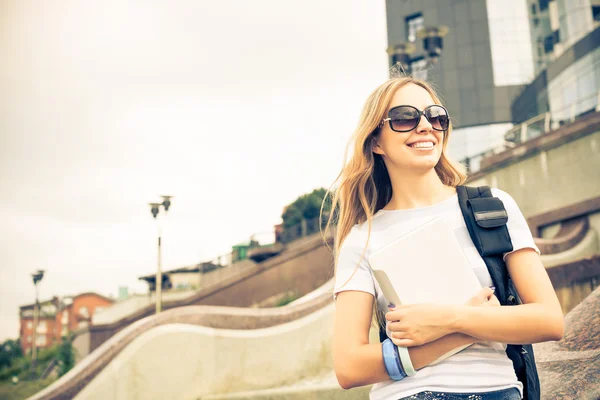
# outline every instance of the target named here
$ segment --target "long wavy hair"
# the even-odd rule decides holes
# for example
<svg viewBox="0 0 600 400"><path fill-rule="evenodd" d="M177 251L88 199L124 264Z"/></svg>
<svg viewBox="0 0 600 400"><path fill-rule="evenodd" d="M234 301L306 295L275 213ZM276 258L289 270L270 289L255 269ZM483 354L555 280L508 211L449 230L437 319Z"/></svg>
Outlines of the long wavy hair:
<svg viewBox="0 0 600 400"><path fill-rule="evenodd" d="M389 202L392 196L392 187L389 175L382 156L372 151L374 140L380 135L380 123L386 116L392 99L397 90L408 84L414 84L426 89L436 104L442 104L439 97L427 82L408 76L400 76L391 78L382 84L368 97L362 110L358 125L346 149L344 165L340 173L328 191L323 204L328 200L332 201L330 214L326 227L327 232L332 225L337 225L334 249L336 269L339 251L345 239L355 224L368 223L368 234L361 260L364 256L370 239L372 217ZM463 167L449 159L446 152L448 141L452 131L452 123L443 136L442 154L435 168L436 172L443 184L453 187L463 184L466 179ZM353 150L348 161L350 147Z"/></svg>

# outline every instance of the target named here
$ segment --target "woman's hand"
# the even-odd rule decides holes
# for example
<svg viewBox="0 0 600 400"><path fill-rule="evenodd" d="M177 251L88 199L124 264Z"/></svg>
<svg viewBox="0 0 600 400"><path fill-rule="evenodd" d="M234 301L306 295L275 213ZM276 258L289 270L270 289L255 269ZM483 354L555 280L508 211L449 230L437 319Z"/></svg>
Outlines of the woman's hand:
<svg viewBox="0 0 600 400"><path fill-rule="evenodd" d="M408 347L417 346L431 342L451 333L450 327L455 317L454 313L451 306L435 304L420 304L416 305L403 305L393 308L385 315L388 322L388 328L391 332L391 339L397 346Z"/></svg>
<svg viewBox="0 0 600 400"><path fill-rule="evenodd" d="M466 305L477 306L501 306L497 298L494 294L494 289L486 287L483 288L474 296L468 301L467 301Z"/></svg>
<svg viewBox="0 0 600 400"><path fill-rule="evenodd" d="M388 323L388 328L391 332L391 338L394 343L399 346L408 347L419 346L431 342L449 334L453 333L451 327L456 318L456 314L453 310L453 306L434 304L420 304L418 305L410 305L391 307L386 316ZM499 300L495 297L493 289L487 287L482 289L466 303L466 305L477 306L500 306Z"/></svg>

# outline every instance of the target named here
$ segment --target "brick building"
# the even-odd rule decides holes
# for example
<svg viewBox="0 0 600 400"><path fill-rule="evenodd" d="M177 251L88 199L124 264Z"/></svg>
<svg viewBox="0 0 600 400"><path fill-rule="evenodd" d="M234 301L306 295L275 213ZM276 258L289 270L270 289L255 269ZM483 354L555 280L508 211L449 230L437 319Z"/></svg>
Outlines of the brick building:
<svg viewBox="0 0 600 400"><path fill-rule="evenodd" d="M47 348L60 342L62 337L91 323L91 319L94 314L111 305L113 300L96 293L88 292L72 296L66 296L62 298L54 297L49 300L40 302L40 311L38 321L37 334L34 336L34 303L20 307L20 339L21 347L24 353L30 352L32 348L34 337L38 348Z"/></svg>
<svg viewBox="0 0 600 400"><path fill-rule="evenodd" d="M55 341L54 335L56 314L59 301L57 296L49 300L40 302L40 310L38 320L37 335L34 335L34 304L25 305L20 307L20 343L24 354L30 353L33 343L35 339L37 348L45 348L51 346Z"/></svg>

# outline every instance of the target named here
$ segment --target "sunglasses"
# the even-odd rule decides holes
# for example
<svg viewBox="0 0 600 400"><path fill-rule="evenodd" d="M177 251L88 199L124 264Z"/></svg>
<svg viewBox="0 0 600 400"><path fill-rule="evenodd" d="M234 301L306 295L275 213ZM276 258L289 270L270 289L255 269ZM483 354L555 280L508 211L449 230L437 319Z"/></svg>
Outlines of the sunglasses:
<svg viewBox="0 0 600 400"><path fill-rule="evenodd" d="M421 116L424 115L431 125L434 130L441 131L445 131L448 129L450 120L447 110L441 105L433 105L426 107L422 112L413 106L405 105L399 105L390 109L388 113L388 118L383 119L380 124L381 128L388 120L391 130L398 132L407 132L416 128L421 120Z"/></svg>

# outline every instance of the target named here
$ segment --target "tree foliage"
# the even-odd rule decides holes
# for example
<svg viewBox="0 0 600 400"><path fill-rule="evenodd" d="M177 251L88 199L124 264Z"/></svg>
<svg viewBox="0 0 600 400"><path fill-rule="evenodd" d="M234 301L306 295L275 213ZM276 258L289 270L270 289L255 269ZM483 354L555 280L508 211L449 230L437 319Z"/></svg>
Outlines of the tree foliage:
<svg viewBox="0 0 600 400"><path fill-rule="evenodd" d="M0 349L0 369L12 366L15 360L23 356L19 341L18 339L15 340L9 339L3 342Z"/></svg>
<svg viewBox="0 0 600 400"><path fill-rule="evenodd" d="M75 356L74 349L71 342L67 337L63 337L62 343L59 345L56 358L57 358L59 370L59 376L62 376L68 372L75 364Z"/></svg>
<svg viewBox="0 0 600 400"><path fill-rule="evenodd" d="M327 192L325 188L314 189L311 193L302 195L289 205L285 209L282 216L284 228L288 228L298 224L304 219L310 220L319 217L323 200ZM323 209L324 213L330 211L331 207L330 197L328 197Z"/></svg>

